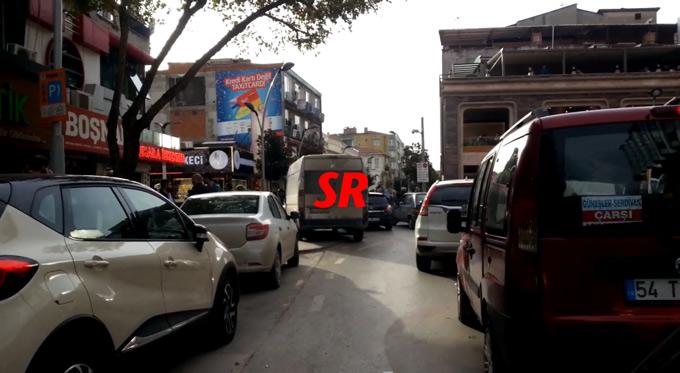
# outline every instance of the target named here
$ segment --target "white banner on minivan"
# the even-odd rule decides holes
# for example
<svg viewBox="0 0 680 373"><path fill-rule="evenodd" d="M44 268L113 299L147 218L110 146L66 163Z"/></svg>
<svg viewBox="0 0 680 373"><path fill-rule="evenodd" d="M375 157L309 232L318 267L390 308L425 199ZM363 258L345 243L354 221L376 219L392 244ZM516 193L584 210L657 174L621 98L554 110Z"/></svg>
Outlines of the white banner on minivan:
<svg viewBox="0 0 680 373"><path fill-rule="evenodd" d="M640 195L633 195L629 196L598 196L582 197L582 220L583 226L642 222L642 199Z"/></svg>

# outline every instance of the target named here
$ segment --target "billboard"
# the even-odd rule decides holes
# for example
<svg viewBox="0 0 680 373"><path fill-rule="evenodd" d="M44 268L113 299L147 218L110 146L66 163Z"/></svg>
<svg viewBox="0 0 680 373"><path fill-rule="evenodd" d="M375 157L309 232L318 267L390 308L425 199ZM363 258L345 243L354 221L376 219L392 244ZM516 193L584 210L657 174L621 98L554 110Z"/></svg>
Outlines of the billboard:
<svg viewBox="0 0 680 373"><path fill-rule="evenodd" d="M257 111L261 113L269 85L276 73L277 68L260 68L254 69L216 72L216 100L217 122L215 130L218 140L233 141L240 146L247 149L251 147L252 139L251 135L253 126L258 126L257 120L244 103L250 102ZM280 73L272 87L266 111L265 129L269 129L283 133L283 118L281 76Z"/></svg>

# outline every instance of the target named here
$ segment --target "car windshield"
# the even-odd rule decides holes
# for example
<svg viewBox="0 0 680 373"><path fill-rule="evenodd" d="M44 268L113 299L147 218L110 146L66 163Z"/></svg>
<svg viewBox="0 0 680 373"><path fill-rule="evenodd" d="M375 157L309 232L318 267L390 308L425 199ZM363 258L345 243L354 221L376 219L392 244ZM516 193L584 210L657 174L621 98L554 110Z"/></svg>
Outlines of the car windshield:
<svg viewBox="0 0 680 373"><path fill-rule="evenodd" d="M680 121L647 121L549 130L544 136L541 172L543 176L541 229L546 234L589 234L617 232L621 234L660 233L680 234L680 205L678 198L680 191Z"/></svg>
<svg viewBox="0 0 680 373"><path fill-rule="evenodd" d="M426 195L426 193L419 193L421 194L416 194L416 206L420 206L422 203Z"/></svg>
<svg viewBox="0 0 680 373"><path fill-rule="evenodd" d="M387 207L388 203L388 202L385 196L369 195L369 199L368 204L370 208L383 208Z"/></svg>
<svg viewBox="0 0 680 373"><path fill-rule="evenodd" d="M259 207L259 201L260 197L255 195L232 195L228 196L221 196L206 198L196 198L188 199L182 206L182 210L189 215L220 214L257 214Z"/></svg>
<svg viewBox="0 0 680 373"><path fill-rule="evenodd" d="M470 195L471 185L454 185L441 187L437 187L433 193L430 200L430 205L440 205L452 207L461 207L467 204Z"/></svg>

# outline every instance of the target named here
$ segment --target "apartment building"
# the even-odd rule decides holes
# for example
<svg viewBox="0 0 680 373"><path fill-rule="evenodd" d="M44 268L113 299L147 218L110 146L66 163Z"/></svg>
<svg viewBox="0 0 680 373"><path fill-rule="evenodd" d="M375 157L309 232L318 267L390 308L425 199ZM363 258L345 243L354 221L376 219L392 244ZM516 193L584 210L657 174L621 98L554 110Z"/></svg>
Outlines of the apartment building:
<svg viewBox="0 0 680 373"><path fill-rule="evenodd" d="M543 107L553 113L606 108L658 104L680 93L680 42L678 38L679 24L657 24L657 8L604 9L595 12L579 9L575 4L521 20L509 27L439 30L442 52L442 74L440 78L441 132L441 165L444 178L474 177L481 159L498 141L500 135L512 124L533 109Z"/></svg>

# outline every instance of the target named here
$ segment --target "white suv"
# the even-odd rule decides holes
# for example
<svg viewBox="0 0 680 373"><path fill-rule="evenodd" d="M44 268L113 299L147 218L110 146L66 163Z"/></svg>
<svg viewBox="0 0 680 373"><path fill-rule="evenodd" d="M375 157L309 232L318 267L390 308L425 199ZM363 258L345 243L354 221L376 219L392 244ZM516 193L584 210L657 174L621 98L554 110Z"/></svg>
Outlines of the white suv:
<svg viewBox="0 0 680 373"><path fill-rule="evenodd" d="M107 369L108 360L116 353L126 353L192 323L202 320L208 337L217 343L228 343L235 335L239 295L238 274L233 257L215 237L154 191L140 184L121 179L101 177L46 177L34 176L0 176L0 325L0 372L97 372Z"/></svg>
<svg viewBox="0 0 680 373"><path fill-rule="evenodd" d="M465 216L473 180L466 179L464 180L449 180L437 182L431 186L422 204L415 226L416 250L416 263L419 270L424 271L430 270L432 259L451 259L455 258L461 235L449 233L447 229L447 212L452 209L461 209L463 216Z"/></svg>

